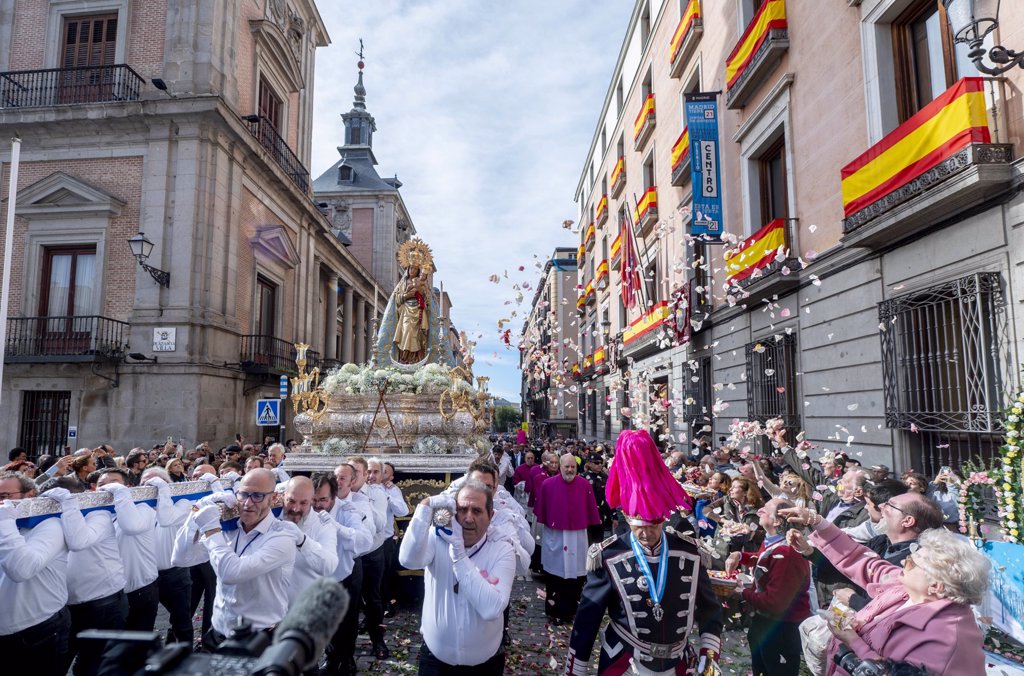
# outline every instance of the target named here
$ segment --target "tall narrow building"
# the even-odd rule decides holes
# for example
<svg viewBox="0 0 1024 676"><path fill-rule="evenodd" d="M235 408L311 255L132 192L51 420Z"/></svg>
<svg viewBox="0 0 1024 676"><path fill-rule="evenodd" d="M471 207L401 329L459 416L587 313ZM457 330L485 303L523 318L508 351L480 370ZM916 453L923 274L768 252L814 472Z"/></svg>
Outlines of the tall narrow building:
<svg viewBox="0 0 1024 676"><path fill-rule="evenodd" d="M399 190L403 184L396 177L382 178L375 168L378 163L373 150L373 134L376 130L376 121L366 108L366 91L363 81L364 61L358 61L359 70L352 110L341 115L344 125L343 145L338 147L340 159L313 183L314 197L318 204L326 206L336 234L349 245L349 250L370 272L385 292L393 288L401 276L396 257L398 247L416 233Z"/></svg>

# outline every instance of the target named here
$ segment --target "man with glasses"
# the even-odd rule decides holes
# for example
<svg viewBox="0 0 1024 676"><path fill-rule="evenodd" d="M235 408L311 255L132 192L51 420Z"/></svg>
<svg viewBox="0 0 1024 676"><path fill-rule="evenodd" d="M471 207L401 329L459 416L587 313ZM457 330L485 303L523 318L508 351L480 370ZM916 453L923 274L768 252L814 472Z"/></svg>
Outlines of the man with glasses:
<svg viewBox="0 0 1024 676"><path fill-rule="evenodd" d="M273 472L262 468L251 471L243 477L233 496L239 511L238 528L230 533L222 532L219 505L210 503L193 513L194 529L186 522L178 535L179 539L191 540L193 531L200 533L199 544L207 550L217 581L212 618L212 628L204 638L204 647L212 651L223 641L238 619L244 618L257 630L269 630L282 620L288 609L288 590L298 546L306 535L273 517L271 505L276 483ZM225 502L231 502L230 494L224 493Z"/></svg>
<svg viewBox="0 0 1024 676"><path fill-rule="evenodd" d="M31 529L18 529L15 508L9 501L36 497L36 486L28 477L14 473L0 473L0 605L4 610L0 615L0 653L5 654L10 673L30 673L42 676L62 676L66 673L70 620L70 614L66 607L68 599L67 579L67 549L59 517L46 519Z"/></svg>

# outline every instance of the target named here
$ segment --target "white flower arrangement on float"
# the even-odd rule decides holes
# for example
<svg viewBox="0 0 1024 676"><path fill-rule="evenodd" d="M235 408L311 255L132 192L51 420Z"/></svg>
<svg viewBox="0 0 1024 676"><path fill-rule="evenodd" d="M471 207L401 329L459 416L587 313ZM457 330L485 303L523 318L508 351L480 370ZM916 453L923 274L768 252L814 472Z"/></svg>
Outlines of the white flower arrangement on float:
<svg viewBox="0 0 1024 676"><path fill-rule="evenodd" d="M447 450L444 442L436 436L428 435L417 440L412 448L412 452L416 454L445 454Z"/></svg>
<svg viewBox="0 0 1024 676"><path fill-rule="evenodd" d="M355 394L376 393L381 383L387 383L389 393L422 393L437 394L453 386L453 382L446 367L434 363L425 365L410 373L394 368L376 368L370 365L346 364L332 372L322 380L322 388L328 395L339 394ZM463 380L455 379L454 387L461 391L474 391L473 385Z"/></svg>
<svg viewBox="0 0 1024 676"><path fill-rule="evenodd" d="M326 455L337 456L349 455L354 453L358 450L356 442L352 440L339 437L330 437L322 443L319 447L318 453Z"/></svg>

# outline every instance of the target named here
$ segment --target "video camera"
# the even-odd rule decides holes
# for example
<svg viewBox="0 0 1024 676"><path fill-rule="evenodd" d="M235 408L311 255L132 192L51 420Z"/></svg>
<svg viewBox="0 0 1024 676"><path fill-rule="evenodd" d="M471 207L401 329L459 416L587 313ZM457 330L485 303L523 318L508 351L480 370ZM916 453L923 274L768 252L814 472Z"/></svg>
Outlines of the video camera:
<svg viewBox="0 0 1024 676"><path fill-rule="evenodd" d="M109 640L100 669L100 674L120 674L184 676L200 675L221 676L297 676L314 667L347 611L349 596L338 582L323 576L303 593L277 627L272 640L269 632L253 630L249 622L242 619L213 654L194 654L190 643L176 643L161 648L159 636L154 632L125 632L93 630L80 632L79 639Z"/></svg>
<svg viewBox="0 0 1024 676"><path fill-rule="evenodd" d="M889 660L860 659L849 647L842 646L839 651L834 657L834 662L853 676L929 676L929 672L924 668L908 664L904 662L895 663Z"/></svg>

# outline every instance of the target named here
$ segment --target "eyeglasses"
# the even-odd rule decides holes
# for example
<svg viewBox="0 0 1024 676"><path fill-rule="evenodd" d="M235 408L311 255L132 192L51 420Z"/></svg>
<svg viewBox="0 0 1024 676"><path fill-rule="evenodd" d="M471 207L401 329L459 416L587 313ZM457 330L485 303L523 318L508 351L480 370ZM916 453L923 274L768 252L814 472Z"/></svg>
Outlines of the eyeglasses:
<svg viewBox="0 0 1024 676"><path fill-rule="evenodd" d="M16 491L18 492L0 493L0 500L4 500L11 499L15 498L15 496L23 496L25 492L23 491Z"/></svg>
<svg viewBox="0 0 1024 676"><path fill-rule="evenodd" d="M264 492L237 492L236 497L238 502L245 502L246 500L250 500L256 504L261 504L270 493Z"/></svg>
<svg viewBox="0 0 1024 676"><path fill-rule="evenodd" d="M880 508L889 507L897 511L906 516L912 516L907 512L892 504L891 501L887 501L878 506Z"/></svg>

